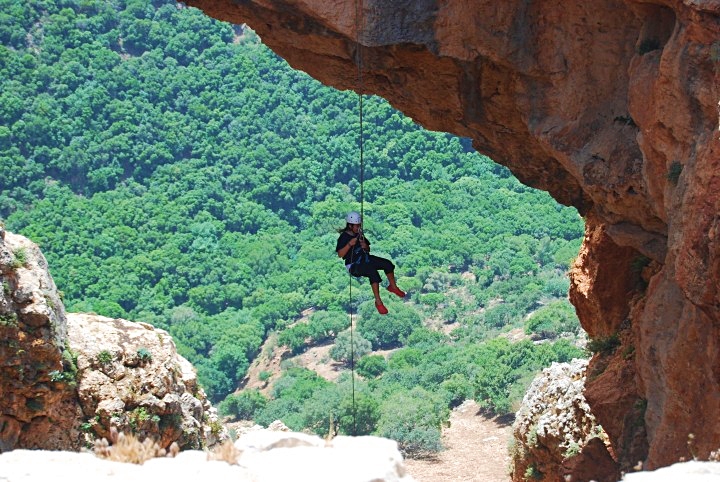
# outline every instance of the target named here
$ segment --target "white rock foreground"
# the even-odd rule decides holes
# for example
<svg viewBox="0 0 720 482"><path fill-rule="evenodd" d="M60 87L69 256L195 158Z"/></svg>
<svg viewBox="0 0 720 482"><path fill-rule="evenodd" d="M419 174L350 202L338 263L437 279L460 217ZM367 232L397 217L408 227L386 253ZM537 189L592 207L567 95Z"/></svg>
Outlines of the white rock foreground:
<svg viewBox="0 0 720 482"><path fill-rule="evenodd" d="M406 472L402 457L394 441L377 437L351 437L339 436L327 442L319 437L300 433L260 430L244 434L234 443L239 453L236 466L223 461L208 460L208 453L196 450L180 452L175 458L154 458L140 465L103 460L90 453L17 450L0 454L0 482L45 482L49 480L71 480L78 482L165 480L196 482L200 480L216 480L264 482L294 481L333 482L414 482Z"/></svg>

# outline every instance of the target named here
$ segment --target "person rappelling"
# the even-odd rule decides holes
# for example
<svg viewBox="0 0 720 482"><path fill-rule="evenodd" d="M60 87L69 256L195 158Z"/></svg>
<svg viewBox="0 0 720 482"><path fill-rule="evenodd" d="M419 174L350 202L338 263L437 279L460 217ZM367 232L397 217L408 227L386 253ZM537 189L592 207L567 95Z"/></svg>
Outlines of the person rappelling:
<svg viewBox="0 0 720 482"><path fill-rule="evenodd" d="M346 227L337 230L340 234L337 240L336 251L339 257L344 259L347 270L352 276L369 278L370 283L375 300L375 305L378 312L383 315L389 313L381 298L379 287L381 281L380 270L384 271L389 284L386 290L403 299L407 294L397 286L394 274L395 266L389 259L379 257L370 254L370 241L363 235L361 214L355 212L349 212L346 218Z"/></svg>

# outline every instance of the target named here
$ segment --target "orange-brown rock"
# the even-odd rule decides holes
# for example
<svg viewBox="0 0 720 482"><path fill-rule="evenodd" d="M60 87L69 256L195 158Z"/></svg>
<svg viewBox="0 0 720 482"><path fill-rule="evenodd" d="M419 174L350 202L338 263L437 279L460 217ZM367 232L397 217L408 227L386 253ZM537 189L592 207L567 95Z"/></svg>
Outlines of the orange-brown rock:
<svg viewBox="0 0 720 482"><path fill-rule="evenodd" d="M0 294L0 452L17 447L58 449L73 444L68 434L75 414L74 391L63 382L64 377L74 378L72 358L65 342L67 330L65 313L54 283L47 270L47 262L36 245L26 238L0 230L0 280L2 287Z"/></svg>
<svg viewBox="0 0 720 482"><path fill-rule="evenodd" d="M589 223L580 263L575 268L571 291L583 326L592 336L621 340L614 353L594 357L589 372L610 367L610 375L597 377L588 383L589 398L602 425L637 418L637 406L642 406L641 429L622 422L610 433L617 460L624 470L636 454L644 454L646 468L668 465L689 454L688 433L694 433L695 455L703 457L720 445L720 148L717 105L720 98L720 4L717 0L477 1L461 0L388 2L377 0L188 0L212 16L254 28L263 41L294 66L335 87L381 95L425 127L471 137L476 149L510 168L523 183L548 191L558 201L576 207Z"/></svg>

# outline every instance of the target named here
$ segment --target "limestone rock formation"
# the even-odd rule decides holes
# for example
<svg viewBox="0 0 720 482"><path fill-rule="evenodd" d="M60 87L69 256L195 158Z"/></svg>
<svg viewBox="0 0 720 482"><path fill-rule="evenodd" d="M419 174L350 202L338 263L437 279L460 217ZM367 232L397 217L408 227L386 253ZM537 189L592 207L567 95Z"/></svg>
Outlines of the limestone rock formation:
<svg viewBox="0 0 720 482"><path fill-rule="evenodd" d="M0 230L0 375L0 452L18 448L77 450L99 437L108 437L110 426L156 440L165 449L174 441L182 448L198 448L216 443L228 438L227 432L219 422L215 411L198 385L194 369L177 351L169 333L146 324L82 314L66 314L45 259L37 246L26 238Z"/></svg>
<svg viewBox="0 0 720 482"><path fill-rule="evenodd" d="M516 482L536 478L549 482L562 482L589 480L616 482L620 475L606 447L607 437L602 428L597 423L583 394L587 364L587 360L574 359L571 363L553 363L534 379L524 398L513 425L512 460L512 479ZM591 470L586 477L579 476L583 465L591 465Z"/></svg>
<svg viewBox="0 0 720 482"><path fill-rule="evenodd" d="M94 437L109 438L109 427L115 427L121 432L135 433L140 438L152 437L163 448L169 447L172 442L177 442L182 449L196 449L208 444L212 445L229 438L214 409L197 383L196 372L189 362L177 353L174 342L167 332L147 324L93 315L67 313L69 346L77 352L77 394L83 417L82 426Z"/></svg>
<svg viewBox="0 0 720 482"><path fill-rule="evenodd" d="M618 341L612 348L594 357L588 370L596 375L587 384L587 399L610 438L616 463L625 471L642 460L647 468L657 468L688 456L687 434L695 434L697 455L703 458L720 445L720 243L720 135L718 131L718 101L720 97L720 3L716 0L617 0L546 2L467 0L431 1L323 0L188 0L213 17L252 27L265 43L294 66L335 87L381 95L423 126L472 138L476 149L510 168L522 182L544 190L585 217L587 232L582 254L573 270L571 294L583 327L592 337Z"/></svg>

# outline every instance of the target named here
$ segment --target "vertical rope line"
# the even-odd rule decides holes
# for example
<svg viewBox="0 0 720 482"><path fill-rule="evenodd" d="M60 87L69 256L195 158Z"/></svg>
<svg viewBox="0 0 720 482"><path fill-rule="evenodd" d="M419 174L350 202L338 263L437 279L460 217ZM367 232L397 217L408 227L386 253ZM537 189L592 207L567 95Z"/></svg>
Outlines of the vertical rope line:
<svg viewBox="0 0 720 482"><path fill-rule="evenodd" d="M362 71L362 51L360 41L360 32L362 24L362 0L356 0L355 5L356 12L355 12L356 56L358 84L359 134L360 180L360 198L361 232L364 218L364 147L363 143L364 139L363 124L363 97L362 92L363 88ZM352 396L353 436L357 436L357 417L355 387L355 361L354 338L353 299L352 298L352 275L349 275L350 311L350 340L351 384Z"/></svg>
<svg viewBox="0 0 720 482"><path fill-rule="evenodd" d="M352 397L352 410L353 424L352 435L357 436L356 412L355 391L355 381L354 340L353 331L354 333L353 324L354 324L353 317L352 285L352 275L349 275L350 310L350 334L351 354L350 358L351 362L351 375Z"/></svg>

